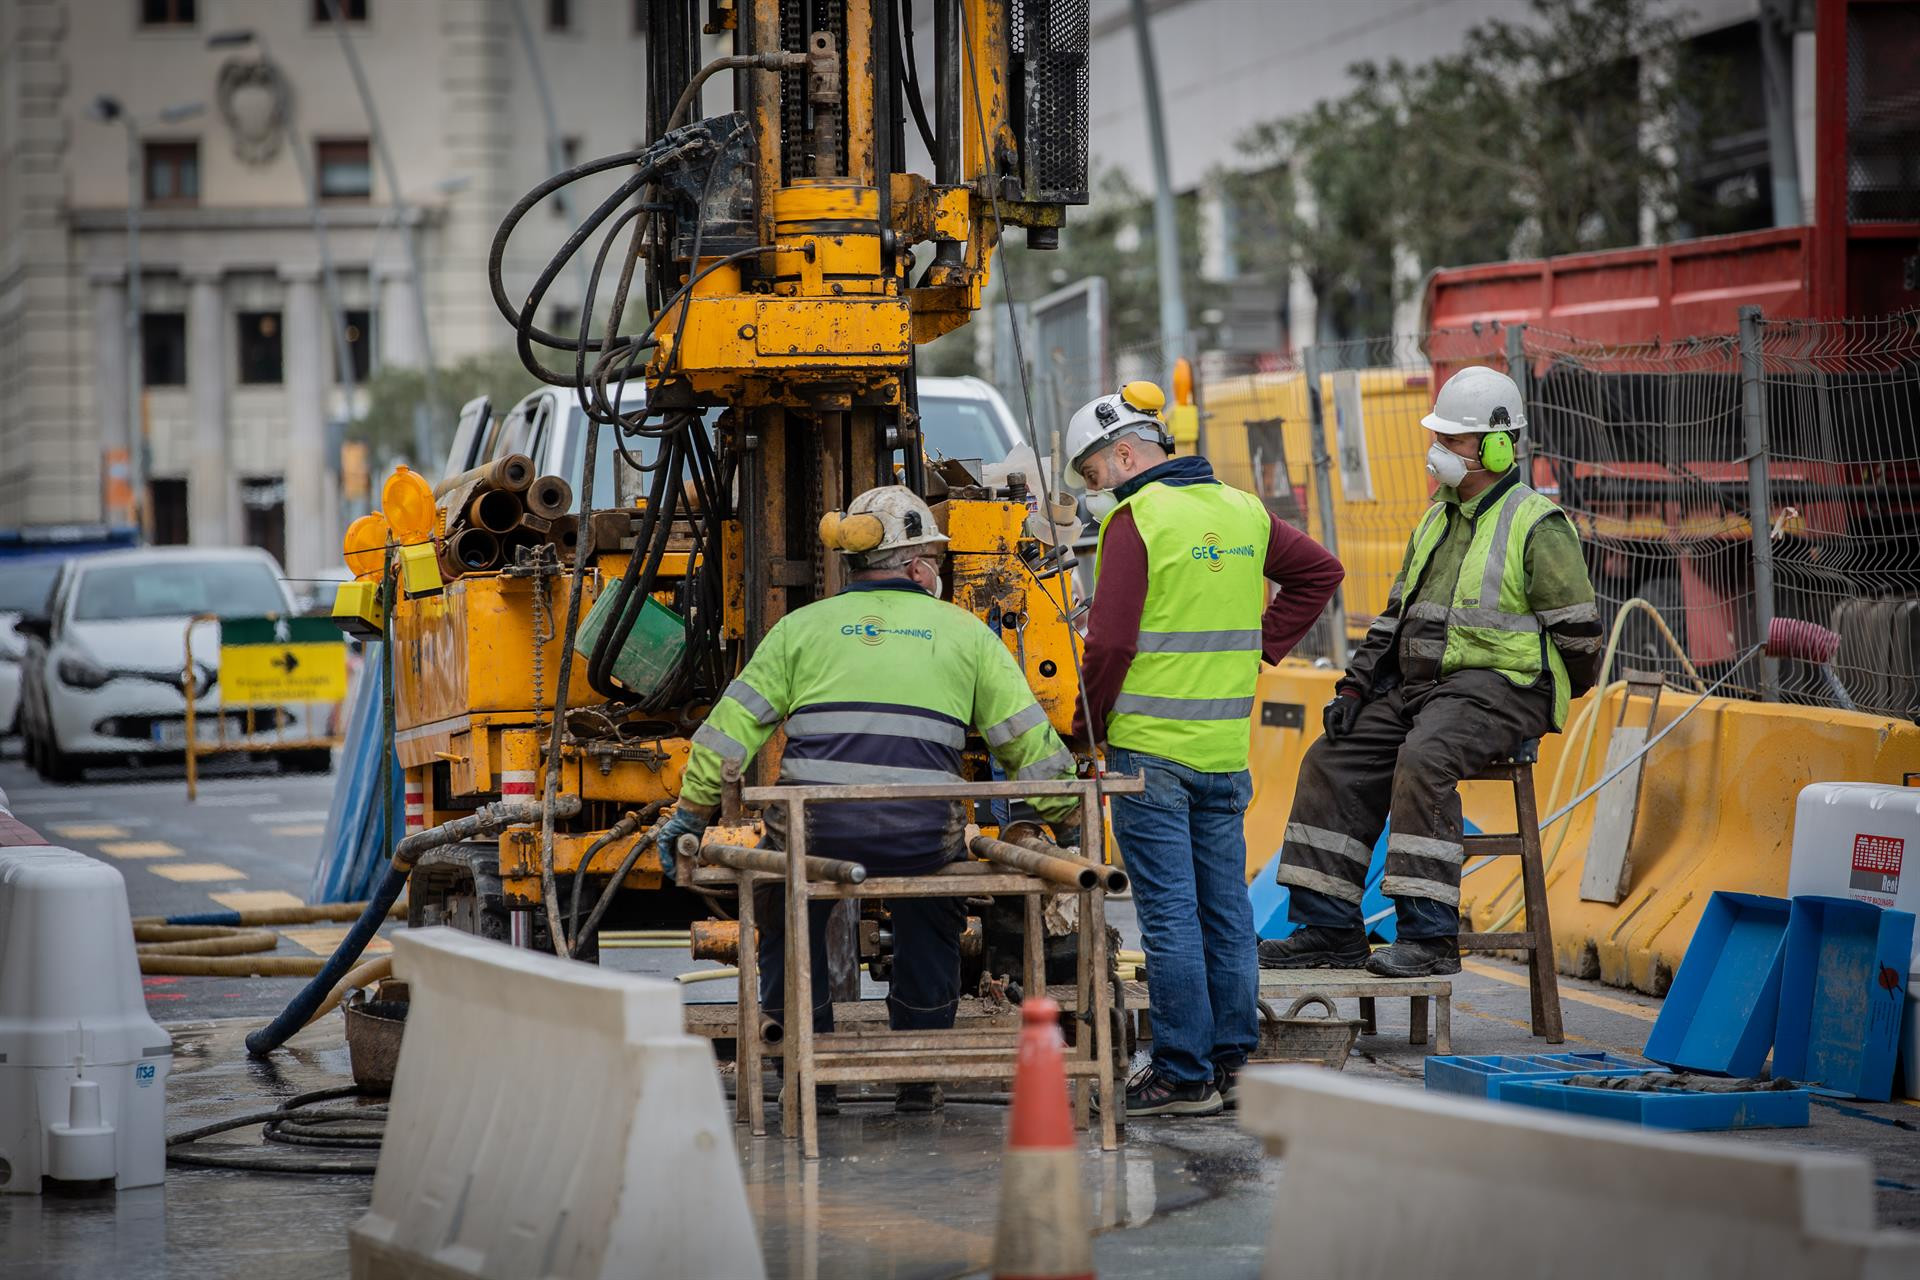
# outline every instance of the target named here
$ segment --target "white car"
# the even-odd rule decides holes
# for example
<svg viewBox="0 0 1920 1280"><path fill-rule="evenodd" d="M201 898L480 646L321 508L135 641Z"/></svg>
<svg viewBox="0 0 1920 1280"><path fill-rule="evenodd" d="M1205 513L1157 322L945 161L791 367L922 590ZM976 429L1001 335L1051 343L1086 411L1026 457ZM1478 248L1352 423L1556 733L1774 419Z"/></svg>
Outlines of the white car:
<svg viewBox="0 0 1920 1280"><path fill-rule="evenodd" d="M27 638L14 630L14 625L22 616L39 613L44 609L49 590L62 564L58 558L47 556L0 561L0 737L17 733L21 683L21 663L27 652Z"/></svg>
<svg viewBox="0 0 1920 1280"><path fill-rule="evenodd" d="M259 549L197 549L165 547L105 553L73 559L63 565L42 613L28 614L15 627L29 641L23 667L21 719L28 761L49 781L75 781L90 764L180 758L186 743L183 677L188 620L199 613L233 617L294 612L278 562ZM243 712L221 710L218 683L218 626L206 621L193 625L197 734L209 738L225 714L229 741L244 730ZM304 706L288 706L284 725L275 729L271 710L254 712L259 740L310 738ZM283 767L324 772L331 764L325 748L283 752Z"/></svg>
<svg viewBox="0 0 1920 1280"><path fill-rule="evenodd" d="M918 401L924 445L929 457L978 461L990 471L986 477L990 483L1005 483L1001 465L1015 462L1010 456L1027 444L1005 399L993 385L975 376L958 377L922 377L917 380ZM1025 476L1030 488L1044 488L1036 475Z"/></svg>

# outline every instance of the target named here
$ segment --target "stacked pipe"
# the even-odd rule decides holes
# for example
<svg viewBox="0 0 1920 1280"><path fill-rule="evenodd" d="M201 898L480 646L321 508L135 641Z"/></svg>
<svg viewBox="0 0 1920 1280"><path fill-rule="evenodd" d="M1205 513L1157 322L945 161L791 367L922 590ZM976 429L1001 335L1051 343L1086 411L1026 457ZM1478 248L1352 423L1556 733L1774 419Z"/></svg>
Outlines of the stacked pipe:
<svg viewBox="0 0 1920 1280"><path fill-rule="evenodd" d="M570 556L578 540L578 519L568 514L573 498L570 484L559 476L537 476L530 457L512 454L443 481L434 491L442 512L443 537L440 558L443 577L453 579L468 573L492 571L513 559L519 549L551 542L563 556Z"/></svg>

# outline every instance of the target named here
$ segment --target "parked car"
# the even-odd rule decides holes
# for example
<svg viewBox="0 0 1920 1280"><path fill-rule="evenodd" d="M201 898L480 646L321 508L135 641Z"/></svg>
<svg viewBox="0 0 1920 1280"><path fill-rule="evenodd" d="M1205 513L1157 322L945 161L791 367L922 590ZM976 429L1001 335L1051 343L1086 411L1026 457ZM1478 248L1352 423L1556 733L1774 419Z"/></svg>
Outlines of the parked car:
<svg viewBox="0 0 1920 1280"><path fill-rule="evenodd" d="M165 547L106 553L67 560L61 567L44 606L15 623L28 645L22 664L21 721L28 761L49 781L75 781L88 765L126 761L178 759L186 744L184 679L188 619L201 614L232 617L294 612L278 563L256 548L218 550ZM218 683L218 626L213 622L194 623L196 733L204 743L216 736L223 715L229 742L244 737L245 712L221 710ZM306 739L324 726L307 727L305 706L288 706L277 729L271 709L255 711L257 741ZM330 752L322 748L281 752L282 767L322 773L330 767Z"/></svg>
<svg viewBox="0 0 1920 1280"><path fill-rule="evenodd" d="M25 614L43 612L50 588L63 562L73 557L137 544L137 530L97 525L63 525L0 530L0 738L17 733L22 659L26 652L26 639L14 631L14 624Z"/></svg>

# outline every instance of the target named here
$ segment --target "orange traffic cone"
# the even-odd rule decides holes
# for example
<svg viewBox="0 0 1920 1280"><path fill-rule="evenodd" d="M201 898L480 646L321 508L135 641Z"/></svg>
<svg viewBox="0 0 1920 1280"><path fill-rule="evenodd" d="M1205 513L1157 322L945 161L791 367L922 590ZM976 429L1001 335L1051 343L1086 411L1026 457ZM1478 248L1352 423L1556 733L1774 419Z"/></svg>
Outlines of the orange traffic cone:
<svg viewBox="0 0 1920 1280"><path fill-rule="evenodd" d="M1059 1005L1049 998L1030 998L1022 1004L1023 1027L1015 1073L992 1267L993 1280L1091 1280L1094 1274L1090 1236L1079 1173L1077 1146L1068 1109L1063 1039L1059 1029Z"/></svg>

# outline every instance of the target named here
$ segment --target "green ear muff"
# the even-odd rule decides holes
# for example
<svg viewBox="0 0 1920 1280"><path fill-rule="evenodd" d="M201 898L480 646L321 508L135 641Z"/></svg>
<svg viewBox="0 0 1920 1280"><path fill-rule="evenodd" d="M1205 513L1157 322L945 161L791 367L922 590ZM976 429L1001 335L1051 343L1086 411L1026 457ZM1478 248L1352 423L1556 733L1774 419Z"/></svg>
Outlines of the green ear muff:
<svg viewBox="0 0 1920 1280"><path fill-rule="evenodd" d="M1512 435L1504 431L1494 431L1483 436L1480 451L1480 462L1490 473L1503 473L1512 468L1517 457Z"/></svg>

